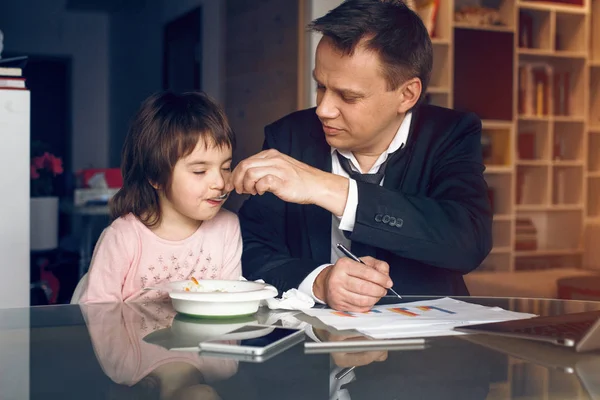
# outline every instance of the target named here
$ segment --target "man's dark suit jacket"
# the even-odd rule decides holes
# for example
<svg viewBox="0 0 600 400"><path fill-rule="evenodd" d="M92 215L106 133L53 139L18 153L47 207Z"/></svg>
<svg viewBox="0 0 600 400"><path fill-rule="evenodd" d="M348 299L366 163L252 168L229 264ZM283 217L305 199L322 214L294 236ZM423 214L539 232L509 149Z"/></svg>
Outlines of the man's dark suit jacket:
<svg viewBox="0 0 600 400"><path fill-rule="evenodd" d="M407 143L387 166L383 186L358 182L358 203L354 230L346 236L368 250L356 255L369 255L388 262L395 290L401 294L440 295L469 295L462 276L477 268L490 251L492 244L491 229L492 219L481 153L481 122L475 115L423 104L414 110ZM245 276L250 279L263 279L282 291L298 287L304 278L319 265L330 263L331 241L331 213L317 206L287 203L268 193L261 196L254 196L246 201L239 212L244 247L242 266ZM264 149L274 149L321 170L332 172L331 149L327 142L314 108L293 113L266 127Z"/></svg>

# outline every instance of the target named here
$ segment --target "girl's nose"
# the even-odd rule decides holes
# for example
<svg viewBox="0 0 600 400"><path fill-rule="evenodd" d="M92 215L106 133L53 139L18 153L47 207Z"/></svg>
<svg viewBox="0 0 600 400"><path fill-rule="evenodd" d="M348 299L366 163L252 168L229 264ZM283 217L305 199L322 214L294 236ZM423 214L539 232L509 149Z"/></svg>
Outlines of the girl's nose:
<svg viewBox="0 0 600 400"><path fill-rule="evenodd" d="M221 172L221 171L215 175L215 178L213 182L212 181L211 189L218 190L223 190L230 174L230 172Z"/></svg>

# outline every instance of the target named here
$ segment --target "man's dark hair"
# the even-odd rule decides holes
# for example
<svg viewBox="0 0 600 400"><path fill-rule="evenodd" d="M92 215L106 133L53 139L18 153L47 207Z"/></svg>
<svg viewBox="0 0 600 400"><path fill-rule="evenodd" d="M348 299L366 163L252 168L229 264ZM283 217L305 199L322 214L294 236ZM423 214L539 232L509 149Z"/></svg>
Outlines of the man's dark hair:
<svg viewBox="0 0 600 400"><path fill-rule="evenodd" d="M365 39L364 45L366 49L376 52L380 57L383 67L382 73L387 82L388 90L395 90L406 80L417 77L421 80L423 89L421 99L424 95L430 78L433 62L433 55L432 44L427 30L419 16L414 12L401 0L346 0L340 5L322 17L316 19L309 24L309 29L320 33L333 40L334 46L345 55L352 55L360 41Z"/></svg>

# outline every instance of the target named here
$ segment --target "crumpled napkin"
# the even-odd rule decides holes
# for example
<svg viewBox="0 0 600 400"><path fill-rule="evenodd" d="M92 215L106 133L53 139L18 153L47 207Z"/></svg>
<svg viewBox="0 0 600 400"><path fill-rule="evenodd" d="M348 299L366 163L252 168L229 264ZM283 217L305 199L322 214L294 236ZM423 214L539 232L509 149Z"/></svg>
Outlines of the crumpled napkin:
<svg viewBox="0 0 600 400"><path fill-rule="evenodd" d="M282 294L281 299L273 298L264 300L269 308L273 310L277 309L292 310L300 310L305 309L312 308L315 304L314 300L309 296L301 292L296 289L291 289Z"/></svg>
<svg viewBox="0 0 600 400"><path fill-rule="evenodd" d="M296 289L291 289L285 292L284 292L280 299L274 298L267 299L262 301L260 305L266 305L269 309L276 310L299 310L311 308L315 305L314 299ZM266 283L261 279L254 281L261 283ZM240 277L239 280L247 280L243 277Z"/></svg>

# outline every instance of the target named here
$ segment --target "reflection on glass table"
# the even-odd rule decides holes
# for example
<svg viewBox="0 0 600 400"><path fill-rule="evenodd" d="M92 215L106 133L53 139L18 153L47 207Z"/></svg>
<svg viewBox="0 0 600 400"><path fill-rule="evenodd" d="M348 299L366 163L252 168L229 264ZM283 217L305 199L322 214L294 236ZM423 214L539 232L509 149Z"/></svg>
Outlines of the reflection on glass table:
<svg viewBox="0 0 600 400"><path fill-rule="evenodd" d="M215 322L180 318L167 303L147 303L135 304L101 304L90 306L70 305L0 310L0 377L1 397L10 399L125 398L173 399L185 395L187 389L226 399L319 399L345 393L352 399L546 399L599 399L600 353L577 354L554 346L514 339L508 341L483 335L469 335L458 337L427 338L425 348L408 350L382 349L315 354L305 354L303 346L295 346L262 363L250 363L214 358L203 358L192 345L202 336L220 335L227 330ZM510 310L546 315L600 310L600 303L592 302L505 298L461 298L466 301ZM293 313L279 313L262 310L247 322L267 322L289 326L293 323ZM347 332L336 332L315 325L316 340L350 340ZM302 318L297 318L298 324L305 324ZM413 297L407 300L425 299Z"/></svg>

